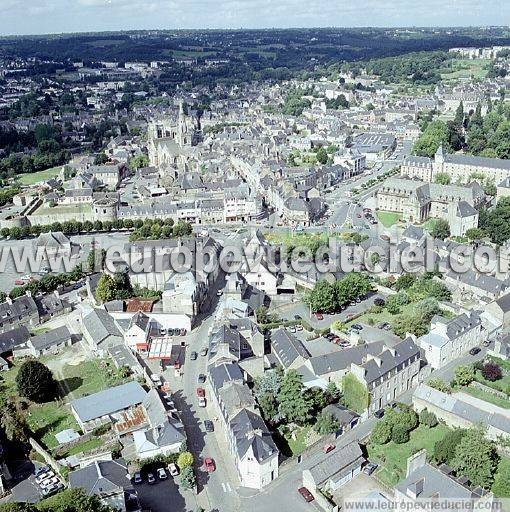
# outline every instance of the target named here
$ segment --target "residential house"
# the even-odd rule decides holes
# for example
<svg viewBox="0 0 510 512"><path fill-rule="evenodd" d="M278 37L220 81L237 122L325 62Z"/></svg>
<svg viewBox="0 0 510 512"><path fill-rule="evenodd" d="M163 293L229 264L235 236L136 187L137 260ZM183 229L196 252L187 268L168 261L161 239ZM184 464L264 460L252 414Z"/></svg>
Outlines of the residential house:
<svg viewBox="0 0 510 512"><path fill-rule="evenodd" d="M479 311L471 311L457 316L451 319L447 319L441 316L434 316L431 322L430 332L418 338L416 342L422 349L428 363L435 369L443 367L452 361L458 358L483 341L485 331L482 326L482 322Z"/></svg>
<svg viewBox="0 0 510 512"><path fill-rule="evenodd" d="M421 366L420 349L411 339L407 339L392 347L386 347L377 355L369 354L366 360L360 364L352 363L350 372L367 387L370 396L368 413L372 414L388 405L403 393L410 389L417 383L418 375Z"/></svg>
<svg viewBox="0 0 510 512"><path fill-rule="evenodd" d="M300 368L310 357L310 355L300 340L286 329L284 328L279 328L271 333L271 342L272 352L282 367L286 370Z"/></svg>
<svg viewBox="0 0 510 512"><path fill-rule="evenodd" d="M92 350L101 353L106 353L108 347L114 346L123 343L124 339L122 333L115 322L112 316L102 309L95 309L85 314L82 319L82 324L83 338L89 345Z"/></svg>
<svg viewBox="0 0 510 512"><path fill-rule="evenodd" d="M30 293L14 299L7 297L4 303L0 303L0 333L8 331L24 325L32 327L37 325L40 323L39 312L36 304Z"/></svg>
<svg viewBox="0 0 510 512"><path fill-rule="evenodd" d="M245 384L241 368L235 363L225 363L209 367L208 388L222 419L230 452L235 462L240 481L242 486L257 489L261 489L278 477L279 452L275 445L270 432L261 417L249 387Z"/></svg>
<svg viewBox="0 0 510 512"><path fill-rule="evenodd" d="M142 510L138 502L137 494L132 485L126 466L122 460L98 460L83 468L73 471L69 475L69 485L71 489L82 489L88 497L94 495L99 497L103 504L121 512L134 511Z"/></svg>
<svg viewBox="0 0 510 512"><path fill-rule="evenodd" d="M366 461L358 442L352 442L344 446L336 448L328 454L322 455L319 461L307 469L303 470L303 484L315 497L319 493L325 492L332 494L360 473L363 465Z"/></svg>

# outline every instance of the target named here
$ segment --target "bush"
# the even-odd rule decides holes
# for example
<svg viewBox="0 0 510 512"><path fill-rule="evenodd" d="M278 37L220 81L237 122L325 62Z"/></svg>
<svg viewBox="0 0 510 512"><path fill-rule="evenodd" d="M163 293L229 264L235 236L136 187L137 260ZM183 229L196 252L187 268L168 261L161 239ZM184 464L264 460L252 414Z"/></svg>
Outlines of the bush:
<svg viewBox="0 0 510 512"><path fill-rule="evenodd" d="M177 465L182 469L187 467L191 467L193 465L194 459L193 454L189 452L183 452L179 454L177 461Z"/></svg>
<svg viewBox="0 0 510 512"><path fill-rule="evenodd" d="M393 426L391 433L391 439L397 444L403 444L408 442L410 438L409 431L405 425L398 424Z"/></svg>
<svg viewBox="0 0 510 512"><path fill-rule="evenodd" d="M390 425L385 421L379 421L375 426L372 431L370 439L374 444L382 445L388 443L392 437L392 429Z"/></svg>
<svg viewBox="0 0 510 512"><path fill-rule="evenodd" d="M379 297L378 297L374 299L374 305L381 308L385 306L385 300Z"/></svg>
<svg viewBox="0 0 510 512"><path fill-rule="evenodd" d="M494 382L502 378L502 372L501 368L498 364L491 362L487 362L483 367L482 371L482 375L485 379L489 381Z"/></svg>
<svg viewBox="0 0 510 512"><path fill-rule="evenodd" d="M438 423L438 421L436 416L433 412L429 412L426 408L420 412L419 419L420 424L426 425L427 426L431 428L435 427Z"/></svg>

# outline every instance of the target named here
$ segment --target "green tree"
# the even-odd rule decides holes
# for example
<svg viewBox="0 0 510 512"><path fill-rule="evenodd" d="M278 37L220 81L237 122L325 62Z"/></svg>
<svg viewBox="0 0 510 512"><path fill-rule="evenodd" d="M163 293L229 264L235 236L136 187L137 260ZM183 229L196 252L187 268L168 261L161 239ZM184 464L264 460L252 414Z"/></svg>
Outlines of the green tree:
<svg viewBox="0 0 510 512"><path fill-rule="evenodd" d="M336 433L340 427L339 421L337 419L333 414L325 411L322 411L320 415L317 418L316 424L314 425L314 429L320 434L324 435Z"/></svg>
<svg viewBox="0 0 510 512"><path fill-rule="evenodd" d="M185 237L191 235L193 231L192 225L189 223L182 221L178 221L173 227L173 235L176 237Z"/></svg>
<svg viewBox="0 0 510 512"><path fill-rule="evenodd" d="M103 152L101 152L96 155L94 159L94 165L103 165L105 164L109 161L109 157Z"/></svg>
<svg viewBox="0 0 510 512"><path fill-rule="evenodd" d="M180 474L180 484L183 490L190 490L196 486L196 479L195 474L192 467L188 466L183 469Z"/></svg>
<svg viewBox="0 0 510 512"><path fill-rule="evenodd" d="M392 428L386 421L382 420L382 421L377 422L372 431L370 438L371 442L375 444L382 445L387 443L391 440L392 434Z"/></svg>
<svg viewBox="0 0 510 512"><path fill-rule="evenodd" d="M440 172L435 175L435 177L434 182L443 185L449 185L451 182L451 178L449 174L445 172Z"/></svg>
<svg viewBox="0 0 510 512"><path fill-rule="evenodd" d="M305 424L310 418L311 408L311 404L304 392L304 386L302 381L302 377L298 374L296 370L291 369L284 375L278 395L279 409L280 416L290 423Z"/></svg>
<svg viewBox="0 0 510 512"><path fill-rule="evenodd" d="M448 126L442 121L436 120L429 123L416 142L413 149L414 153L419 156L433 157L440 146L443 146L444 151L450 152L451 148L449 144L449 133Z"/></svg>
<svg viewBox="0 0 510 512"><path fill-rule="evenodd" d="M466 230L465 234L468 239L471 240L475 240L483 238L485 235L485 231L480 228L471 228L467 230Z"/></svg>
<svg viewBox="0 0 510 512"><path fill-rule="evenodd" d="M498 457L494 443L485 438L485 432L479 428L470 428L462 438L455 450L455 455L451 463L457 474L467 476L472 484L481 486L487 489L491 487L498 461Z"/></svg>
<svg viewBox="0 0 510 512"><path fill-rule="evenodd" d="M331 313L336 311L338 302L336 297L334 285L325 280L318 281L313 289L308 294L305 299L313 312Z"/></svg>
<svg viewBox="0 0 510 512"><path fill-rule="evenodd" d="M103 274L100 278L97 285L96 290L96 298L102 302L108 302L114 299L116 294L116 287L114 279L108 274Z"/></svg>
<svg viewBox="0 0 510 512"><path fill-rule="evenodd" d="M437 219L434 223L432 228L430 232L433 237L443 240L449 237L451 232L450 231L450 227L448 221L444 219Z"/></svg>
<svg viewBox="0 0 510 512"><path fill-rule="evenodd" d="M316 158L318 163L325 165L328 161L328 154L325 148L321 147L317 150L316 154Z"/></svg>
<svg viewBox="0 0 510 512"><path fill-rule="evenodd" d="M25 442L28 440L30 432L26 419L26 413L19 403L11 400L6 400L1 405L2 414L0 421L1 426L8 440Z"/></svg>
<svg viewBox="0 0 510 512"><path fill-rule="evenodd" d="M455 382L460 386L466 386L470 384L475 378L475 373L474 368L470 365L461 365L456 367L454 372L455 378Z"/></svg>
<svg viewBox="0 0 510 512"><path fill-rule="evenodd" d="M193 466L194 460L193 454L187 451L180 453L177 460L177 464L181 470L184 468Z"/></svg>
<svg viewBox="0 0 510 512"><path fill-rule="evenodd" d="M506 459L502 459L499 464L494 480L491 490L497 496L506 498L510 497L510 465Z"/></svg>
<svg viewBox="0 0 510 512"><path fill-rule="evenodd" d="M406 290L408 289L416 282L417 278L415 274L404 273L399 276L395 282L393 288L397 291Z"/></svg>
<svg viewBox="0 0 510 512"><path fill-rule="evenodd" d="M456 448L466 433L466 429L456 428L458 429L451 430L446 433L443 438L439 440L434 444L433 457L434 461L438 464L446 463L447 464L451 464L455 456Z"/></svg>
<svg viewBox="0 0 510 512"><path fill-rule="evenodd" d="M137 169L147 167L149 166L149 161L148 156L144 155L139 155L130 159L129 164L130 169L134 170Z"/></svg>
<svg viewBox="0 0 510 512"><path fill-rule="evenodd" d="M41 512L115 512L114 508L103 504L99 496L93 494L89 496L81 489L67 489L55 495L42 501L37 505L37 509Z"/></svg>
<svg viewBox="0 0 510 512"><path fill-rule="evenodd" d="M403 425L398 424L393 426L391 433L391 440L397 444L403 444L408 442L410 438L409 430Z"/></svg>
<svg viewBox="0 0 510 512"><path fill-rule="evenodd" d="M47 402L55 398L57 390L57 384L51 371L42 363L36 360L28 360L21 365L15 379L17 388L19 395L32 401L38 403L42 403Z"/></svg>

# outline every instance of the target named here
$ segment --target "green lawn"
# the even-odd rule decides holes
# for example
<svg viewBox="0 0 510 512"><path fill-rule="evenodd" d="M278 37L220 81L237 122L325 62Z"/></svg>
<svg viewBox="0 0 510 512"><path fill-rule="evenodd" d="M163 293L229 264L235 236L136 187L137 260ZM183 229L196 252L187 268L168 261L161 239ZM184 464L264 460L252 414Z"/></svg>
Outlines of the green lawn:
<svg viewBox="0 0 510 512"><path fill-rule="evenodd" d="M65 453L61 454L61 458L69 457L75 455L94 450L100 447L103 443L100 438L94 438L87 441L78 444L74 446Z"/></svg>
<svg viewBox="0 0 510 512"><path fill-rule="evenodd" d="M400 214L396 212L382 211L377 211L376 214L379 220L384 226L388 228L391 227L397 223L401 218Z"/></svg>
<svg viewBox="0 0 510 512"><path fill-rule="evenodd" d="M411 433L409 442L404 444L396 444L392 441L384 445L378 445L370 444L367 446L369 459L378 463L382 467L377 471L377 476L383 484L392 487L401 479L405 476L408 457L422 449L426 449L428 454L431 455L436 442L442 439L449 429L445 426L439 423L435 428L431 428L421 425L419 426Z"/></svg>
<svg viewBox="0 0 510 512"><path fill-rule="evenodd" d="M63 380L58 382L63 395L71 393L74 398L78 398L83 396L92 394L118 384L122 383L122 379L118 377L118 372L110 360L104 360L98 359L96 360L84 361L77 365L66 365L62 368L61 372Z"/></svg>
<svg viewBox="0 0 510 512"><path fill-rule="evenodd" d="M18 179L19 183L26 186L33 185L42 181L45 181L58 175L62 166L58 166L49 169L37 172L24 174L20 175Z"/></svg>
<svg viewBox="0 0 510 512"><path fill-rule="evenodd" d="M27 419L30 427L34 434L35 438L48 448L55 448L58 444L55 434L63 430L68 429L80 430L80 429L68 406L64 405L60 402L51 402L41 405L32 405L29 410L29 414Z"/></svg>
<svg viewBox="0 0 510 512"><path fill-rule="evenodd" d="M286 439L293 456L296 456L303 452L307 447L306 440L311 427L303 427L297 435L295 439L294 439L289 435Z"/></svg>
<svg viewBox="0 0 510 512"><path fill-rule="evenodd" d="M506 409L510 409L510 400L503 398L497 396L483 390L471 386L467 386L463 388L462 387L462 391L474 397L493 404Z"/></svg>
<svg viewBox="0 0 510 512"><path fill-rule="evenodd" d="M35 211L32 215L36 216L41 215L47 215L70 214L82 214L91 213L92 209L89 204L77 204L75 205L59 205L54 207L46 206L42 206Z"/></svg>
<svg viewBox="0 0 510 512"><path fill-rule="evenodd" d="M446 73L442 73L440 77L444 80L447 80L463 78L470 78L472 75L475 78L482 78L486 76L488 72L488 67L490 63L490 59L478 59L474 60L468 59L455 59L453 62L452 70Z"/></svg>

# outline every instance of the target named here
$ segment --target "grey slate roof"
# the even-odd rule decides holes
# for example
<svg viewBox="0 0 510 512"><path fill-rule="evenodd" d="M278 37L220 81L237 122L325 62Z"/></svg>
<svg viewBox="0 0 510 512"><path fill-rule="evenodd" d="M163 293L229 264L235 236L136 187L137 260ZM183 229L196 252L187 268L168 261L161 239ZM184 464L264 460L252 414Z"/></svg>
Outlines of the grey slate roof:
<svg viewBox="0 0 510 512"><path fill-rule="evenodd" d="M106 341L111 337L122 338L122 334L115 324L114 320L104 309L95 309L83 318L83 324L89 334L92 338L94 342L98 345L104 341Z"/></svg>
<svg viewBox="0 0 510 512"><path fill-rule="evenodd" d="M0 334L0 354L11 351L16 347L22 345L27 342L30 337L30 334L26 326L22 326Z"/></svg>
<svg viewBox="0 0 510 512"><path fill-rule="evenodd" d="M61 326L40 335L34 337L30 339L30 342L36 350L44 350L52 346L61 344L67 342L71 340L71 333L67 326Z"/></svg>
<svg viewBox="0 0 510 512"><path fill-rule="evenodd" d="M365 381L369 384L385 376L389 372L398 367L408 360L415 360L420 357L420 349L410 338L399 343L392 349L385 348L377 357L380 361L380 365L373 359L368 360L363 366L365 370Z"/></svg>
<svg viewBox="0 0 510 512"><path fill-rule="evenodd" d="M119 461L96 461L84 468L71 472L69 475L70 488L83 488L87 495L100 494L107 494L117 492L121 490L132 488L130 481L127 476L127 468Z"/></svg>
<svg viewBox="0 0 510 512"><path fill-rule="evenodd" d="M295 360L299 357L307 359L310 357L307 351L300 340L283 328L279 328L271 334L271 341L272 349L278 359L285 368L290 367Z"/></svg>
<svg viewBox="0 0 510 512"><path fill-rule="evenodd" d="M316 485L320 486L332 478L336 480L340 479L346 471L350 471L353 466L358 466L362 464L364 459L360 446L357 442L351 442L346 446L336 449L326 456L316 464L309 469L311 475Z"/></svg>
<svg viewBox="0 0 510 512"><path fill-rule="evenodd" d="M399 491L406 494L408 489L415 491L417 482L423 480L423 490L418 494L418 498L431 498L438 495L439 499L452 498L450 499L471 498L471 491L457 482L452 478L442 472L438 469L428 464L426 464L414 470L407 478L400 481L396 486Z"/></svg>
<svg viewBox="0 0 510 512"><path fill-rule="evenodd" d="M240 458L243 457L251 446L256 460L261 462L277 453L277 448L273 441L270 433L261 417L255 413L247 409L243 409L230 421L230 427L235 439L236 450Z"/></svg>
<svg viewBox="0 0 510 512"><path fill-rule="evenodd" d="M238 381L243 382L243 375L240 367L236 364L228 363L230 364L223 364L209 369L209 381L213 386L213 388L218 390L222 388L225 383L232 381Z"/></svg>
<svg viewBox="0 0 510 512"><path fill-rule="evenodd" d="M113 387L97 393L74 400L70 404L73 409L82 422L86 422L104 416L115 413L144 402L147 393L138 382L132 381L122 385Z"/></svg>

